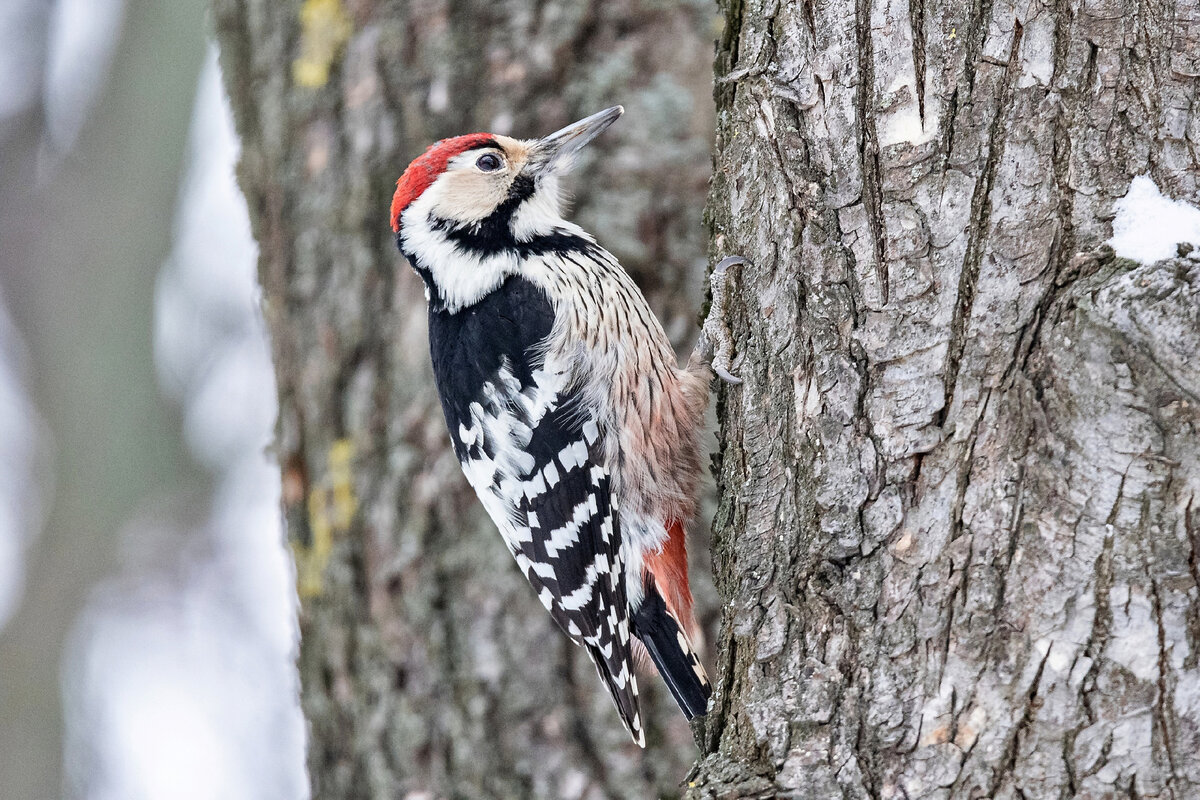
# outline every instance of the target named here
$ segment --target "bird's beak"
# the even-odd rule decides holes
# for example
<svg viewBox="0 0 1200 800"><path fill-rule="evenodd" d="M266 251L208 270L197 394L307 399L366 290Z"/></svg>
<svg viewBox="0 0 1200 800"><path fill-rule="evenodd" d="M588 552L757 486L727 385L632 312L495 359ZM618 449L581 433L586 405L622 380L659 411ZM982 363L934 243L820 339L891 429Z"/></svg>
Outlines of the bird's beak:
<svg viewBox="0 0 1200 800"><path fill-rule="evenodd" d="M617 120L624 112L623 106L614 106L587 117L537 141L535 152L535 168L539 175L568 172L572 167L576 153Z"/></svg>

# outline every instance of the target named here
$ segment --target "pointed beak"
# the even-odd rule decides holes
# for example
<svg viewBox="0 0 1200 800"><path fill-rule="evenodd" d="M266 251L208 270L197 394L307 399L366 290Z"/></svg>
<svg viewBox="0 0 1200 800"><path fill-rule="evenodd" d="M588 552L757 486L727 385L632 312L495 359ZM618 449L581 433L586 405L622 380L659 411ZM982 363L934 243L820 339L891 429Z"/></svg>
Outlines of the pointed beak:
<svg viewBox="0 0 1200 800"><path fill-rule="evenodd" d="M560 173L568 172L573 165L575 154L616 121L624 112L623 106L614 106L585 118L537 141L535 166L537 174Z"/></svg>

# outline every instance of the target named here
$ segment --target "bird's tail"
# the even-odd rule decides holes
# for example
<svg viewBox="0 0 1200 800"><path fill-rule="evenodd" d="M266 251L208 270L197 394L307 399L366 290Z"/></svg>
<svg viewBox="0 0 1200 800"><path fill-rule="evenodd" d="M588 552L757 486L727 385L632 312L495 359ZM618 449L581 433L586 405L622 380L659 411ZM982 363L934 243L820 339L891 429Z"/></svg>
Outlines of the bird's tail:
<svg viewBox="0 0 1200 800"><path fill-rule="evenodd" d="M679 706L689 719L705 714L712 690L706 672L681 623L668 608L651 575L646 575L644 599L632 618L634 633L643 644Z"/></svg>
<svg viewBox="0 0 1200 800"><path fill-rule="evenodd" d="M595 645L586 644L585 647L602 681L610 693L625 726L636 744L640 747L645 748L645 733L640 717L636 677L633 672L632 663L627 652L623 663L615 663L611 657L606 657L603 651Z"/></svg>

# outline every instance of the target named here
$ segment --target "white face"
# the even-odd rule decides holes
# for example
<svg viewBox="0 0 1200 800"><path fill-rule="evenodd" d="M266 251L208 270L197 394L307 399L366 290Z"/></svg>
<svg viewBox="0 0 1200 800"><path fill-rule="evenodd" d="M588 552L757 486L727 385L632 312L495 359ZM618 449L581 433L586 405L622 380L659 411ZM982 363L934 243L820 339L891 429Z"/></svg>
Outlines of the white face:
<svg viewBox="0 0 1200 800"><path fill-rule="evenodd" d="M432 202L430 208L439 218L466 223L477 222L489 216L506 198L514 181L528 162L531 147L527 143L506 137L495 136L498 147L469 150L448 161L446 170L421 197L429 196Z"/></svg>

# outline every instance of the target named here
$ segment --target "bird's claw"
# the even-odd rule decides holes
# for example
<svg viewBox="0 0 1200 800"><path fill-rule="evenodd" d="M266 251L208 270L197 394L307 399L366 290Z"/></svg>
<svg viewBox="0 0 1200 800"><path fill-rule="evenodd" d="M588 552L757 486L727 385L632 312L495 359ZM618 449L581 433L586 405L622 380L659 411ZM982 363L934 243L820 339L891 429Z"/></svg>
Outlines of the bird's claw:
<svg viewBox="0 0 1200 800"><path fill-rule="evenodd" d="M731 371L731 367L733 344L732 337L724 320L726 309L726 291L728 279L727 271L730 267L747 263L742 256L729 256L722 259L714 268L710 278L711 294L711 302L708 314L703 324L699 344L714 373L725 382L734 385L742 384L742 379Z"/></svg>
<svg viewBox="0 0 1200 800"><path fill-rule="evenodd" d="M716 363L715 359L711 367L714 373L725 382L731 385L739 385L743 382L741 378L734 375Z"/></svg>
<svg viewBox="0 0 1200 800"><path fill-rule="evenodd" d="M746 259L740 256L728 256L724 258L716 264L713 270L712 277L715 278L719 276L723 276L729 267L747 263Z"/></svg>

